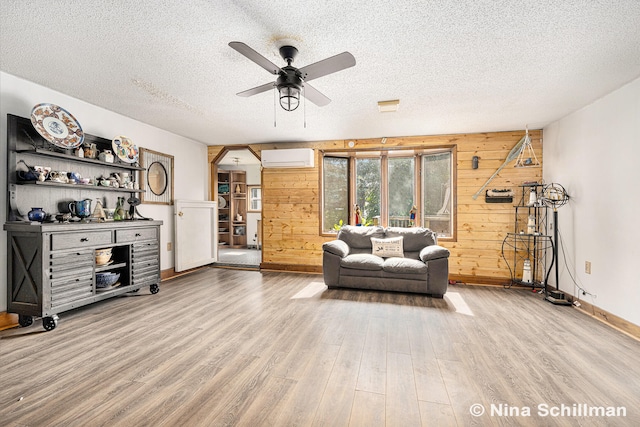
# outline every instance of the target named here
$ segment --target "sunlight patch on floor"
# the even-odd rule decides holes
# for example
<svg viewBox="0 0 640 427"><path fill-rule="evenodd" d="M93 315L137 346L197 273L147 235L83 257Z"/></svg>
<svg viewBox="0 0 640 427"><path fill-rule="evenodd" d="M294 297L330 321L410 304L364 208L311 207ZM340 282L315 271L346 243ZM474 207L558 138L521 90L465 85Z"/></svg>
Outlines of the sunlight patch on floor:
<svg viewBox="0 0 640 427"><path fill-rule="evenodd" d="M328 289L326 285L322 282L312 282L293 296L292 295L291 299L296 299L311 298L318 294L323 292Z"/></svg>
<svg viewBox="0 0 640 427"><path fill-rule="evenodd" d="M457 313L463 314L471 316L475 316L472 311L467 304L462 296L459 293L450 291L445 294L444 298L447 300Z"/></svg>

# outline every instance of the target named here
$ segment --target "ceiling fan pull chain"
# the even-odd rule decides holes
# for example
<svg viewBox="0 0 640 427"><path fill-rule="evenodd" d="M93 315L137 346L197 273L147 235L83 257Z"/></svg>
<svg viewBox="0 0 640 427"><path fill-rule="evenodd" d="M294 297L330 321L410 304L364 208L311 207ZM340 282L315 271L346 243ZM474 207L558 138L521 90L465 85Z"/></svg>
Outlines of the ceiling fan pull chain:
<svg viewBox="0 0 640 427"><path fill-rule="evenodd" d="M278 126L276 126L276 121L277 99L277 90L275 86L273 91L274 95L274 128Z"/></svg>
<svg viewBox="0 0 640 427"><path fill-rule="evenodd" d="M306 130L306 90L304 84L302 88L303 92L303 125Z"/></svg>

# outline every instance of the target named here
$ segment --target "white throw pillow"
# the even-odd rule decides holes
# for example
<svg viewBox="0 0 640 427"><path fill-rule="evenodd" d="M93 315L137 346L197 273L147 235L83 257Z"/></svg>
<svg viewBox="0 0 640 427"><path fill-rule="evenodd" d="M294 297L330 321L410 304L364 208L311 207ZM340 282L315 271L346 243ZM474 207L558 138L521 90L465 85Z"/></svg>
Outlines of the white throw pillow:
<svg viewBox="0 0 640 427"><path fill-rule="evenodd" d="M372 254L381 257L385 258L390 257L404 257L403 252L403 237L401 236L399 237L383 239L371 237L372 247Z"/></svg>

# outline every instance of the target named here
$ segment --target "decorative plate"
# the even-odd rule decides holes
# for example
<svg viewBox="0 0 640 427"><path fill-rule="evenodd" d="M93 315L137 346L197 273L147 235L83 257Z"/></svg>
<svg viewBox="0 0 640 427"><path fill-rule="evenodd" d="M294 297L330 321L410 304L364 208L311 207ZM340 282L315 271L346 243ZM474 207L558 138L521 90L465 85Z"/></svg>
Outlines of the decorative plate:
<svg viewBox="0 0 640 427"><path fill-rule="evenodd" d="M42 137L54 145L64 149L73 149L81 145L84 140L84 133L80 125L72 114L63 108L53 104L45 103L41 103L33 107L31 114L31 121L34 127Z"/></svg>
<svg viewBox="0 0 640 427"><path fill-rule="evenodd" d="M115 137L112 141L112 147L117 156L123 161L127 163L135 163L138 161L139 153L138 147L133 143L131 139L125 136L120 135Z"/></svg>
<svg viewBox="0 0 640 427"><path fill-rule="evenodd" d="M225 208L227 204L225 198L221 196L219 196L219 202L218 200L219 205L219 208Z"/></svg>

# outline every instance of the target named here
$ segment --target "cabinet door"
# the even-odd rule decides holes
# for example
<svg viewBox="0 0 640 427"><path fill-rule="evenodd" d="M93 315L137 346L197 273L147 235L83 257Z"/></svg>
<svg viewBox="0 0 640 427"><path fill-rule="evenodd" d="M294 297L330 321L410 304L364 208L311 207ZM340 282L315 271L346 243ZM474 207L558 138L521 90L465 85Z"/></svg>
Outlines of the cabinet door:
<svg viewBox="0 0 640 427"><path fill-rule="evenodd" d="M131 249L131 279L132 285L137 285L156 284L160 281L159 266L159 249L157 240L152 242L134 243Z"/></svg>
<svg viewBox="0 0 640 427"><path fill-rule="evenodd" d="M55 253L50 254L49 266L50 306L54 310L73 303L92 296L93 294L93 271L94 255L92 249L78 250L80 251Z"/></svg>

